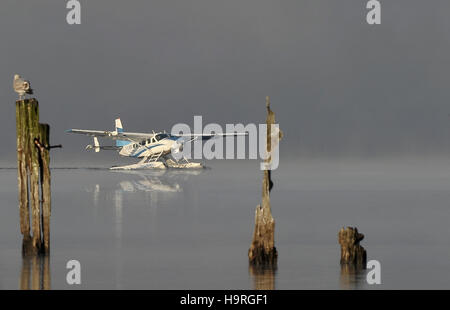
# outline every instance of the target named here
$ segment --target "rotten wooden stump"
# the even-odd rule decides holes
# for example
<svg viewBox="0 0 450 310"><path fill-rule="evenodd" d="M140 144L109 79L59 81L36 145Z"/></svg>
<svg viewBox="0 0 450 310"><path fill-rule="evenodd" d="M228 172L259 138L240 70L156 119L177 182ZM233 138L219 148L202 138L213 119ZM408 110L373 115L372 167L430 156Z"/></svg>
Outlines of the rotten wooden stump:
<svg viewBox="0 0 450 310"><path fill-rule="evenodd" d="M361 269L366 269L366 250L359 244L362 239L363 241L364 235L359 233L357 228L348 227L346 228L341 228L338 234L338 240L341 247L341 257L340 261L341 265L351 265Z"/></svg>
<svg viewBox="0 0 450 310"><path fill-rule="evenodd" d="M282 136L282 132L274 130L275 118L275 114L270 108L270 102L269 97L266 97L267 117L266 121L267 127L267 131L266 135L267 139L267 156L265 161L266 165L266 170L264 170L262 189L262 203L256 207L255 214L255 225L252 242L248 254L250 264L258 266L276 266L278 254L274 242L275 222L271 213L270 197L269 193L273 186L273 183L271 179L271 171L267 168L272 161L273 150L277 145L272 145L273 137L273 133L276 133L278 139L274 139L277 143Z"/></svg>
<svg viewBox="0 0 450 310"><path fill-rule="evenodd" d="M33 98L16 101L16 121L17 143L18 179L19 205L20 213L20 226L23 237L23 251L24 255L43 253L48 253L50 246L50 205L51 201L50 184L50 170L49 165L50 157L48 152L49 148L49 125L39 123L39 105L37 100ZM31 226L30 223L30 214L31 216Z"/></svg>

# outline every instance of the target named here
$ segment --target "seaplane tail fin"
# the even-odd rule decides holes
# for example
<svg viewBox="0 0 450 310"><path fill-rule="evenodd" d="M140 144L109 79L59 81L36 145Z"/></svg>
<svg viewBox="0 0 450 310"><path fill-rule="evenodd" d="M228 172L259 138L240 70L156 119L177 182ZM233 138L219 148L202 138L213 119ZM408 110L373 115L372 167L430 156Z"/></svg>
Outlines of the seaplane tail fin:
<svg viewBox="0 0 450 310"><path fill-rule="evenodd" d="M119 117L115 121L115 130L117 133L121 133L123 132L123 128L122 123ZM129 141L125 140L116 140L116 147L122 147L130 143Z"/></svg>
<svg viewBox="0 0 450 310"><path fill-rule="evenodd" d="M123 128L122 123L120 118L116 118L118 119L115 119L115 130L118 132L123 132Z"/></svg>

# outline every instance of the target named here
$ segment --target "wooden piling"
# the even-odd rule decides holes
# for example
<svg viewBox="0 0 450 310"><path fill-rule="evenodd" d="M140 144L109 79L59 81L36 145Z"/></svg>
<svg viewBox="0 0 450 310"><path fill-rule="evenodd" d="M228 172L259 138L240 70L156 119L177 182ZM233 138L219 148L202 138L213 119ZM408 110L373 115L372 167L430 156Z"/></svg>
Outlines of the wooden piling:
<svg viewBox="0 0 450 310"><path fill-rule="evenodd" d="M275 222L271 214L270 195L270 191L273 187L273 183L271 179L271 171L267 169L263 173L262 196L262 203L256 207L255 216L255 225L252 243L248 252L248 255L250 264L258 266L275 266L277 262L277 258L278 254L274 242ZM275 123L275 114L270 108L270 101L269 97L266 97L267 117L266 119L267 129L266 135L267 139L267 153L268 155L265 161L268 165L273 161L271 156L274 146L271 145L272 141L272 127ZM282 132L279 130L279 139L282 139Z"/></svg>
<svg viewBox="0 0 450 310"><path fill-rule="evenodd" d="M20 226L23 237L23 251L24 255L28 255L42 253L48 253L50 248L50 221L51 205L49 155L49 134L50 130L48 124L39 124L39 105L37 99L16 100L16 120L17 142L18 178L19 201L20 217ZM30 223L30 205L31 207L31 226Z"/></svg>
<svg viewBox="0 0 450 310"><path fill-rule="evenodd" d="M348 227L346 228L341 228L338 234L338 240L341 247L341 257L340 261L341 265L349 265L353 266L358 269L366 269L366 250L359 244L362 239L363 241L364 235L359 233L357 227Z"/></svg>
<svg viewBox="0 0 450 310"><path fill-rule="evenodd" d="M18 101L16 104L16 120L17 142L18 179L19 206L20 214L20 227L22 235L26 238L30 239L29 211L28 198L28 190L27 167L27 160L26 156L28 152L28 132L26 129L27 119L27 109L24 101Z"/></svg>
<svg viewBox="0 0 450 310"><path fill-rule="evenodd" d="M51 179L49 163L50 159L49 152L49 138L50 128L48 124L40 124L39 131L40 129L40 141L35 139L35 143L39 150L39 156L41 183L41 189L42 215L41 219L43 234L43 241L45 252L48 253L50 249L50 226L51 204Z"/></svg>
<svg viewBox="0 0 450 310"><path fill-rule="evenodd" d="M38 151L34 144L35 139L39 139L39 115L38 102L34 99L30 99L26 105L28 120L27 128L29 133L28 141L29 147L29 167L30 191L31 214L32 230L32 248L38 251L41 249L41 221L40 208L39 185L39 173L40 171Z"/></svg>

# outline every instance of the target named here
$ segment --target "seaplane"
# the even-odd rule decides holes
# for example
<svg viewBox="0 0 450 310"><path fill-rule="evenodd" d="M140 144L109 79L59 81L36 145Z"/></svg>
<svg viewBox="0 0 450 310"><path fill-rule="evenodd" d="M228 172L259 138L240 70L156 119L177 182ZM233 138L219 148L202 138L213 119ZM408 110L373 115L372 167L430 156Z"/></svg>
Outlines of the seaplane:
<svg viewBox="0 0 450 310"><path fill-rule="evenodd" d="M114 166L109 169L116 170L157 169L176 168L188 168L193 169L200 168L204 168L203 164L189 161L185 156L173 156L173 154L182 152L184 144L192 142L196 140L205 140L229 136L249 135L247 133L222 133L200 134L184 134L174 135L164 132L141 133L135 132L125 132L120 118L115 120L115 129L110 131L75 129L70 129L65 132L85 135L93 137L93 144L86 145L86 150L93 150L98 153L101 150L115 150L122 156L142 159L138 163L124 166ZM115 145L109 146L101 146L99 142L98 138L107 138L115 141Z"/></svg>

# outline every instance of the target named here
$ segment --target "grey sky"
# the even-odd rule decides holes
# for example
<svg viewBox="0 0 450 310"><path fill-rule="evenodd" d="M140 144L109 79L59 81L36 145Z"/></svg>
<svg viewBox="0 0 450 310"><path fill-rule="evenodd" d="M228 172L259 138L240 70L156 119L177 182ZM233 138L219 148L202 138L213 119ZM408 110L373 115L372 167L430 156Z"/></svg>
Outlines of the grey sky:
<svg viewBox="0 0 450 310"><path fill-rule="evenodd" d="M18 73L30 80L41 105L41 121L51 123L53 143L62 143L65 147L54 156L88 160L97 154L84 154L84 146L91 141L87 138L65 134L67 128L112 129L116 117L121 116L126 131L170 130L173 124L180 122L192 124L194 115L203 115L204 123L262 122L265 116L264 97L270 95L277 118L285 134L281 154L296 156L372 156L450 154L449 82L450 46L450 2L446 0L421 1L417 0L382 1L382 25L370 26L365 23L365 0L295 0L291 1L241 0L172 0L150 1L82 0L82 25L67 26L65 0L1 0L0 7L0 101L3 107L0 117L2 145L0 152L2 162L15 162L15 133L14 102L16 95L12 89L13 74Z"/></svg>

